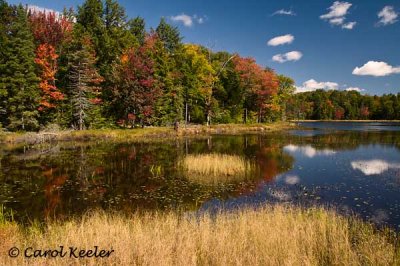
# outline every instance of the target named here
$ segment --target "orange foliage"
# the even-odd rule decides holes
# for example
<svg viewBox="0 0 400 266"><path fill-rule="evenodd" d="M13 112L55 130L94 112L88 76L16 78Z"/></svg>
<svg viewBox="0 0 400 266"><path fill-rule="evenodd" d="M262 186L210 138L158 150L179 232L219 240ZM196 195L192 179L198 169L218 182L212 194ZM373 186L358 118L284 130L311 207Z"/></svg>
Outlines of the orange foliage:
<svg viewBox="0 0 400 266"><path fill-rule="evenodd" d="M39 86L42 92L42 98L41 98L39 110L42 111L48 108L53 108L56 106L54 102L64 99L64 95L56 88L55 83L55 76L57 69L57 60L58 56L55 52L55 50L53 46L49 44L42 44L37 47L35 62L39 67L41 71L40 76L41 80Z"/></svg>

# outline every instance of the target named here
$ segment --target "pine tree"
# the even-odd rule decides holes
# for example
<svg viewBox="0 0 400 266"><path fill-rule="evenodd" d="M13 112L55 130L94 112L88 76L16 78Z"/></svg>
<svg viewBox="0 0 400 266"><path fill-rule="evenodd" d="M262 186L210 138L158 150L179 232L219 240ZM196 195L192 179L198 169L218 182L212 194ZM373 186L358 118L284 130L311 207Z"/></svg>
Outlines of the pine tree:
<svg viewBox="0 0 400 266"><path fill-rule="evenodd" d="M71 54L69 56L69 62L70 62L68 74L70 94L72 109L73 122L79 130L85 129L88 125L90 120L94 121L94 117L91 117L90 114L97 113L93 110L102 102L98 97L100 93L100 84L103 80L101 76L98 73L95 67L96 59L92 43L90 37L77 27L75 29L75 36Z"/></svg>
<svg viewBox="0 0 400 266"><path fill-rule="evenodd" d="M137 17L128 21L128 28L132 35L135 36L135 37L140 45L143 45L144 41L146 36L145 23L144 19L140 17Z"/></svg>
<svg viewBox="0 0 400 266"><path fill-rule="evenodd" d="M181 46L182 37L180 35L178 28L170 25L166 22L165 18L161 18L161 20L157 28L156 27L156 32L161 41L163 42L165 47L168 51L168 52L173 53Z"/></svg>
<svg viewBox="0 0 400 266"><path fill-rule="evenodd" d="M13 17L13 11L11 7L4 1L0 0L0 126L5 125L7 121L6 117L7 111L6 104L7 106L7 101L8 91L6 86L7 80L6 70L7 68L7 52L9 45L9 38L10 28Z"/></svg>
<svg viewBox="0 0 400 266"><path fill-rule="evenodd" d="M7 91L6 107L7 127L14 130L22 129L23 130L35 130L38 126L38 109L37 111L39 94L38 83L38 79L35 73L35 50L33 37L29 27L26 10L20 5L14 8L13 13L14 19L10 25L10 29L6 46L4 50L4 54L5 62L2 67L2 75L0 83Z"/></svg>

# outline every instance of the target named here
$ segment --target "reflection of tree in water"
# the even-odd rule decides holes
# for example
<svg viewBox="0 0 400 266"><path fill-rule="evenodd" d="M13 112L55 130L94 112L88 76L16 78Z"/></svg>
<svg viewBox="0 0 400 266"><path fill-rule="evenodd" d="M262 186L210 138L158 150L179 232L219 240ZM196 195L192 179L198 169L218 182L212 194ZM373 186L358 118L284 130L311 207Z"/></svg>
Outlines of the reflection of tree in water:
<svg viewBox="0 0 400 266"><path fill-rule="evenodd" d="M56 217L79 214L90 208L109 208L126 211L149 209L196 209L205 201L214 198L224 199L250 193L262 182L271 182L276 176L290 170L295 160L282 147L289 145L301 147L307 145L318 151L327 149L331 150L356 149L360 144L379 143L396 145L400 142L399 133L387 132L378 133L370 132L348 132L344 133L306 137L279 134L228 136L215 136L204 138L192 138L170 141L123 143L102 142L98 143L86 142L61 143L55 148L22 150L22 148L2 150L0 174L0 202L16 210L16 220L26 215L30 218ZM256 178L217 186L197 184L186 179L179 168L178 162L188 154L206 154L215 153L237 155L256 163L258 168Z"/></svg>
<svg viewBox="0 0 400 266"><path fill-rule="evenodd" d="M61 193L59 189L63 186L68 178L67 175L58 174L58 170L59 169L45 166L43 168L43 175L46 179L46 182L44 191L46 206L44 212L45 217L55 216L58 205L62 203L61 197Z"/></svg>
<svg viewBox="0 0 400 266"><path fill-rule="evenodd" d="M260 168L260 172L261 176L264 181L272 181L278 175L291 169L294 162L294 158L286 153L277 145L262 147L256 154L256 159L258 164Z"/></svg>

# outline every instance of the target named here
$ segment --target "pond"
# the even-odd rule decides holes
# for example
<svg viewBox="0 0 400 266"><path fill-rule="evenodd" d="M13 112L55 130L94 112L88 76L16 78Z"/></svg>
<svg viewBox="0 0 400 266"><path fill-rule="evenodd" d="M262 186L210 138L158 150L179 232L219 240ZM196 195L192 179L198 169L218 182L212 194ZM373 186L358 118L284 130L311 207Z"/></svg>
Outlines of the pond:
<svg viewBox="0 0 400 266"><path fill-rule="evenodd" d="M238 208L268 203L291 203L307 206L321 205L332 207L344 214L353 214L380 225L388 225L394 228L400 227L400 132L395 124L390 131L386 125L384 130L352 130L342 129L327 130L327 125L318 125L314 123L305 131L317 134L302 134L300 130L292 132L237 135L222 135L172 140L150 140L124 143L107 141L89 142L63 142L31 147L23 146L5 146L0 149L0 204L13 211L14 218L21 222L78 216L89 210L98 208L127 212L147 210L174 210L193 213ZM200 165L205 155L223 155L227 158L239 158L234 164L245 162L252 170L235 178L226 178L219 182L206 182L199 177L194 178L183 165L185 158L199 158ZM222 168L224 164L216 162Z"/></svg>

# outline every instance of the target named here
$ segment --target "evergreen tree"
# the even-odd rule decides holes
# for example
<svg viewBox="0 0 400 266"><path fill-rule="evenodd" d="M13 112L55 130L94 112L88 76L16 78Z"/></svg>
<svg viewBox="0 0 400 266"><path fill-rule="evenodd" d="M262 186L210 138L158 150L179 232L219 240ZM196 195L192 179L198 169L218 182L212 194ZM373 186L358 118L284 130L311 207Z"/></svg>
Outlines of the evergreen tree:
<svg viewBox="0 0 400 266"><path fill-rule="evenodd" d="M29 27L26 9L20 5L14 8L13 13L14 18L9 27L8 39L6 42L6 47L2 47L4 64L3 62L1 69L1 79L0 83L7 92L7 97L5 106L7 119L6 124L8 128L16 130L20 129L25 130L33 130L38 128L38 109L37 111L39 94L38 83L38 79L35 73L35 49L33 37Z"/></svg>
<svg viewBox="0 0 400 266"><path fill-rule="evenodd" d="M128 21L128 26L129 30L134 37L135 35L135 37L140 45L143 45L144 41L146 36L145 23L144 19L140 17L137 17Z"/></svg>
<svg viewBox="0 0 400 266"><path fill-rule="evenodd" d="M7 51L9 48L9 38L10 28L13 17L13 11L11 7L4 1L0 0L0 127L7 122L7 101L8 91L6 86L7 84L7 77L6 73L7 65Z"/></svg>
<svg viewBox="0 0 400 266"><path fill-rule="evenodd" d="M72 114L73 118L73 123L80 131L88 127L91 123L96 121L96 117L93 116L100 113L96 110L101 102L101 101L98 97L100 93L100 84L103 80L95 68L96 60L95 54L90 37L82 31L79 27L75 27L75 39L72 45L72 51L69 56L69 62L70 62L68 74Z"/></svg>
<svg viewBox="0 0 400 266"><path fill-rule="evenodd" d="M163 42L165 47L170 53L174 53L181 45L181 41L182 39L179 32L178 28L170 25L166 22L165 18L161 18L161 20L157 28L156 27L156 32L161 41Z"/></svg>

